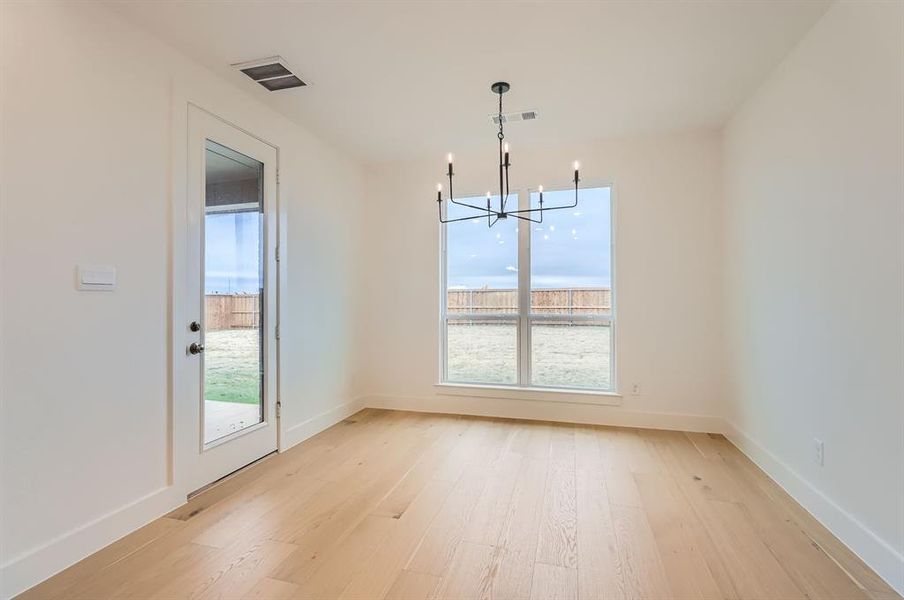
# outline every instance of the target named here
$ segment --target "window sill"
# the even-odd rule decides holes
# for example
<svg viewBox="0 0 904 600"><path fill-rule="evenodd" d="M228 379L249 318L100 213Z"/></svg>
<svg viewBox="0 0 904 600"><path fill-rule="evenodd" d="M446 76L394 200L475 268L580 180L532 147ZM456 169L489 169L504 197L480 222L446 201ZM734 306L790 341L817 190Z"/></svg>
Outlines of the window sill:
<svg viewBox="0 0 904 600"><path fill-rule="evenodd" d="M622 396L615 392L568 389L485 385L448 383L439 383L434 385L438 394L445 395L524 400L561 402L613 406L620 406L622 402Z"/></svg>

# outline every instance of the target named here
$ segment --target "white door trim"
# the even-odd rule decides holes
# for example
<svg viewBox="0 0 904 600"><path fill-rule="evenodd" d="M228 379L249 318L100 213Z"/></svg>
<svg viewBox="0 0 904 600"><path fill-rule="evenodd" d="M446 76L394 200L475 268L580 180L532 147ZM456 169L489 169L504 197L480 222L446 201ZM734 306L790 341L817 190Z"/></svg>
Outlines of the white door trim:
<svg viewBox="0 0 904 600"><path fill-rule="evenodd" d="M285 214L281 202L278 172L280 156L279 146L206 108L188 96L185 90L175 87L173 91L172 130L172 200L170 204L169 277L168 303L169 307L168 361L170 374L168 390L168 413L169 431L168 483L178 498L184 498L200 486L193 476L192 456L198 453L199 443L203 445L197 425L180 402L191 395L191 369L196 369L197 365L186 359L187 324L193 317L187 309L189 242L189 183L190 113L195 110L272 148L275 152L275 195L267 215L268 226L273 232L273 253L285 256ZM281 296L285 283L285 261L280 259L272 270L273 316L268 327L268 335L272 342L267 368L273 372L267 376L273 383L273 425L276 430L276 449L281 450L284 437L283 424L275 413L280 399L280 344L275 332L282 320L281 310Z"/></svg>

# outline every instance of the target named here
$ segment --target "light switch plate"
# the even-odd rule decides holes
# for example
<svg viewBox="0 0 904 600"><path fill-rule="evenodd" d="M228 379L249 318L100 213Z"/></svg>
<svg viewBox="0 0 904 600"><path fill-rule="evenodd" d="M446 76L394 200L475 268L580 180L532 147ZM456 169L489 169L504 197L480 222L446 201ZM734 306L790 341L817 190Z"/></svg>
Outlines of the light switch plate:
<svg viewBox="0 0 904 600"><path fill-rule="evenodd" d="M116 270L114 266L100 265L78 265L77 270L77 289L84 291L113 291L116 286Z"/></svg>

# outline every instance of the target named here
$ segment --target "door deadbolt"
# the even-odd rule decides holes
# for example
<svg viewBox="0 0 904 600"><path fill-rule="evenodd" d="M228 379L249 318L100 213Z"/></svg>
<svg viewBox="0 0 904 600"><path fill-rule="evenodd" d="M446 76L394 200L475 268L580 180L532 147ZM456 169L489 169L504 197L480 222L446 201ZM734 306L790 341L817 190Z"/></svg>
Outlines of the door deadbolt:
<svg viewBox="0 0 904 600"><path fill-rule="evenodd" d="M201 327L200 323L196 321L192 321L189 325L189 328L192 332L196 332L200 331Z"/></svg>

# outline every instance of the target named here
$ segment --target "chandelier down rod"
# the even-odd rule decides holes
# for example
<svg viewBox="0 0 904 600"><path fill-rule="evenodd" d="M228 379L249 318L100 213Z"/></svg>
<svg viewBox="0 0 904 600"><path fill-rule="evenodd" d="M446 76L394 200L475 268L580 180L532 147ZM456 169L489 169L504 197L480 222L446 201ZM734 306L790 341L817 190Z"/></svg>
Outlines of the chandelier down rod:
<svg viewBox="0 0 904 600"><path fill-rule="evenodd" d="M544 206L542 185L538 187L539 195L539 207L519 210L506 210L510 190L509 185L509 169L511 165L509 147L505 142L503 108L503 95L511 88L507 82L496 82L491 85L491 91L498 95L498 166L499 206L498 211L492 207L491 194L487 191L486 207L455 200L453 190L453 154L448 154L448 166L447 173L449 189L448 200L453 204L474 210L474 214L464 217L449 219L443 218L443 202L442 183L437 183L437 201L440 223L449 223L477 219L486 217L488 228L500 221L511 217L535 223L542 223L544 211L567 209L577 207L580 177L578 160L574 162L574 201L568 205L549 207ZM538 213L537 218L530 217L534 213Z"/></svg>

